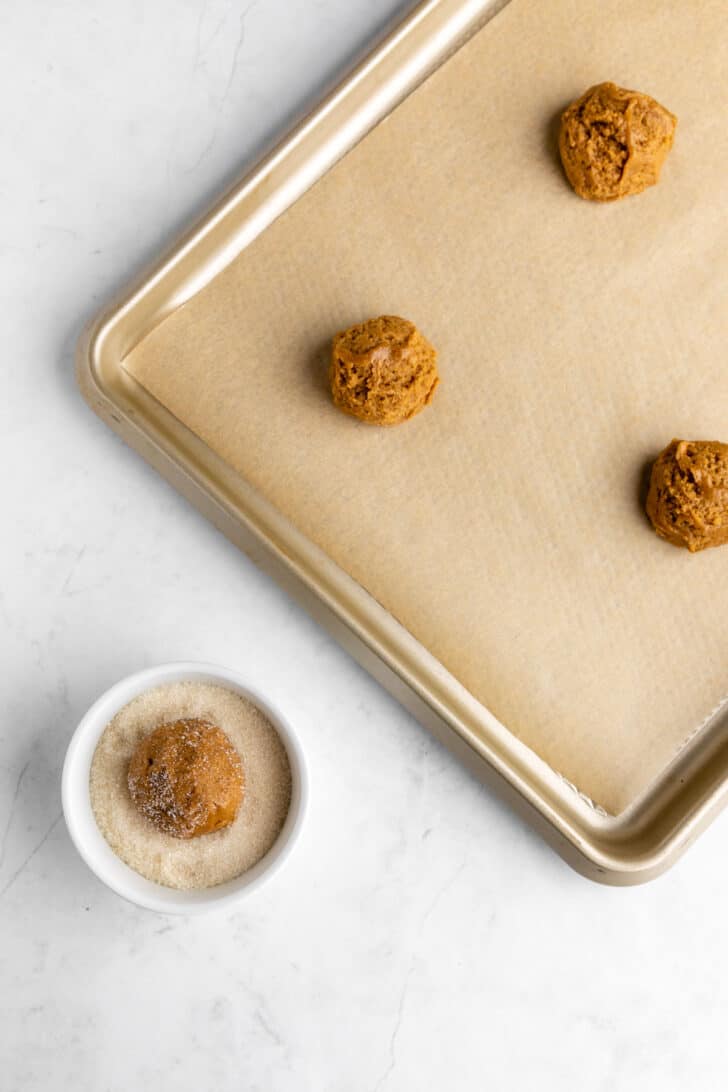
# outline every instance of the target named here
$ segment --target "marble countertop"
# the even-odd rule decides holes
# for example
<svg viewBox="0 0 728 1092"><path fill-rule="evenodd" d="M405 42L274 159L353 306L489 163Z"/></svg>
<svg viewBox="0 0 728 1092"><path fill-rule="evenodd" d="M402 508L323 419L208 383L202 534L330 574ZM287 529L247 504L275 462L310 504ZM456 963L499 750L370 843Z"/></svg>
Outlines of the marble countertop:
<svg viewBox="0 0 728 1092"><path fill-rule="evenodd" d="M452 1089L709 1090L725 1088L723 1025L728 1011L728 954L724 937L726 818L718 820L670 874L642 888L604 889L579 878L447 754L310 620L87 411L73 383L73 350L84 321L241 170L405 4L394 0L216 0L40 3L5 0L2 18L3 157L0 268L5 385L0 407L4 523L0 543L2 758L0 765L0 1083L4 1089L106 1092L152 1087L280 1092L381 1092ZM176 658L212 660L240 668L277 700L298 727L311 766L312 794L308 827L290 866L239 910L207 918L163 918L127 905L98 883L75 853L61 819L59 773L68 738L82 713L103 689L133 669Z"/></svg>

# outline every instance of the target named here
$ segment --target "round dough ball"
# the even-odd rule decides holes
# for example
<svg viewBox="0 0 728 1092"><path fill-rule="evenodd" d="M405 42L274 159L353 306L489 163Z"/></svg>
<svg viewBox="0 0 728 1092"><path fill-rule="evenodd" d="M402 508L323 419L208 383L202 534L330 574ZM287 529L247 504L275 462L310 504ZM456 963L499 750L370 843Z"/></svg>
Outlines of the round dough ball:
<svg viewBox="0 0 728 1092"><path fill-rule="evenodd" d="M394 425L411 418L430 402L439 381L436 364L436 351L411 321L395 316L381 316L354 326L336 335L333 341L330 375L331 388L334 404L343 411L369 423L380 425Z"/></svg>
<svg viewBox="0 0 728 1092"><path fill-rule="evenodd" d="M662 165L672 145L677 118L652 98L639 92L621 88L610 82L605 82L589 89L566 109L561 119L559 142L560 155L567 178L579 196L590 200L608 201L639 193L658 181Z"/></svg>
<svg viewBox="0 0 728 1092"><path fill-rule="evenodd" d="M695 441L673 440L658 457L653 466L646 506L647 513L657 533L675 545L685 547L691 552L728 543L728 444L710 441Z"/></svg>
<svg viewBox="0 0 728 1092"><path fill-rule="evenodd" d="M188 839L223 829L231 824L236 816L243 798L244 775L240 759L228 736L218 727L200 719L184 719L162 725L140 741L131 758L127 778L129 791L138 811L160 831L178 838Z"/></svg>

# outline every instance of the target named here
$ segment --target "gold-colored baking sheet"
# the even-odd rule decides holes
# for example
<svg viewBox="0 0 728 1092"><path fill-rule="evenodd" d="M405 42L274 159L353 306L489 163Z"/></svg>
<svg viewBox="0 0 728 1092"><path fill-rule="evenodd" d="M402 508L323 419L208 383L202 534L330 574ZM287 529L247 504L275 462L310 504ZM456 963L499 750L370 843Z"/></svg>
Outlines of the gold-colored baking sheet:
<svg viewBox="0 0 728 1092"><path fill-rule="evenodd" d="M515 0L207 286L149 335L125 361L130 373L374 596L516 735L608 812L619 813L658 775L728 693L728 550L691 556L656 539L643 515L641 490L646 464L671 437L728 439L728 145L726 8L722 0L692 6L618 0ZM583 202L565 184L555 150L556 115L583 88L604 79L648 91L679 116L678 135L659 185L641 196L607 205ZM407 425L386 431L361 425L333 410L326 392L327 347L333 332L379 312L411 316L439 349L442 383L431 408Z"/></svg>

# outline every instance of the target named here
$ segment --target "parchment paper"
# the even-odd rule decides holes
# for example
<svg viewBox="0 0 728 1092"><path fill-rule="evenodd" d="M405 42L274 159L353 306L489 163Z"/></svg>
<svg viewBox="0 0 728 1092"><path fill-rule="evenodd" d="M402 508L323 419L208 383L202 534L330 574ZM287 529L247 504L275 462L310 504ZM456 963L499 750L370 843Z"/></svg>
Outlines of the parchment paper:
<svg viewBox="0 0 728 1092"><path fill-rule="evenodd" d="M694 556L657 540L642 512L640 490L646 464L673 436L728 440L728 14L724 0L670 6L661 0L515 0L214 282L149 336L127 360L131 373L353 575L518 736L598 803L617 813L649 783L728 692L728 547ZM563 178L555 150L555 117L568 101L603 78L649 92L679 116L676 141L659 186L641 196L604 206L577 199ZM414 319L439 349L442 383L432 406L414 421L388 431L361 425L332 409L325 386L327 346L334 331L378 313L398 313Z"/></svg>

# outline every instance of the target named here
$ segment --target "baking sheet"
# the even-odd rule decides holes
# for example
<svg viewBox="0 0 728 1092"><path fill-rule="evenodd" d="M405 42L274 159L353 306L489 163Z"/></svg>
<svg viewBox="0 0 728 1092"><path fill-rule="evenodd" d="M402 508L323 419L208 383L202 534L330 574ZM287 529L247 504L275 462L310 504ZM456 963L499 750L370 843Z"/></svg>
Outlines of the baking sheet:
<svg viewBox="0 0 728 1092"><path fill-rule="evenodd" d="M640 488L647 461L673 436L726 439L728 384L722 375L728 324L728 130L724 97L728 52L724 3L702 3L699 21L688 10L649 2L513 2L204 290L149 335L125 362L132 374L385 605L467 688L537 753L608 811L618 813L646 787L728 693L728 552L716 550L692 557L656 539L641 513ZM659 186L638 198L603 206L581 202L563 181L555 150L555 117L569 100L602 78L646 90L679 116L676 141ZM326 391L326 350L333 331L382 311L404 314L418 322L440 351L442 383L432 407L404 427L383 431L359 425L331 408Z"/></svg>

